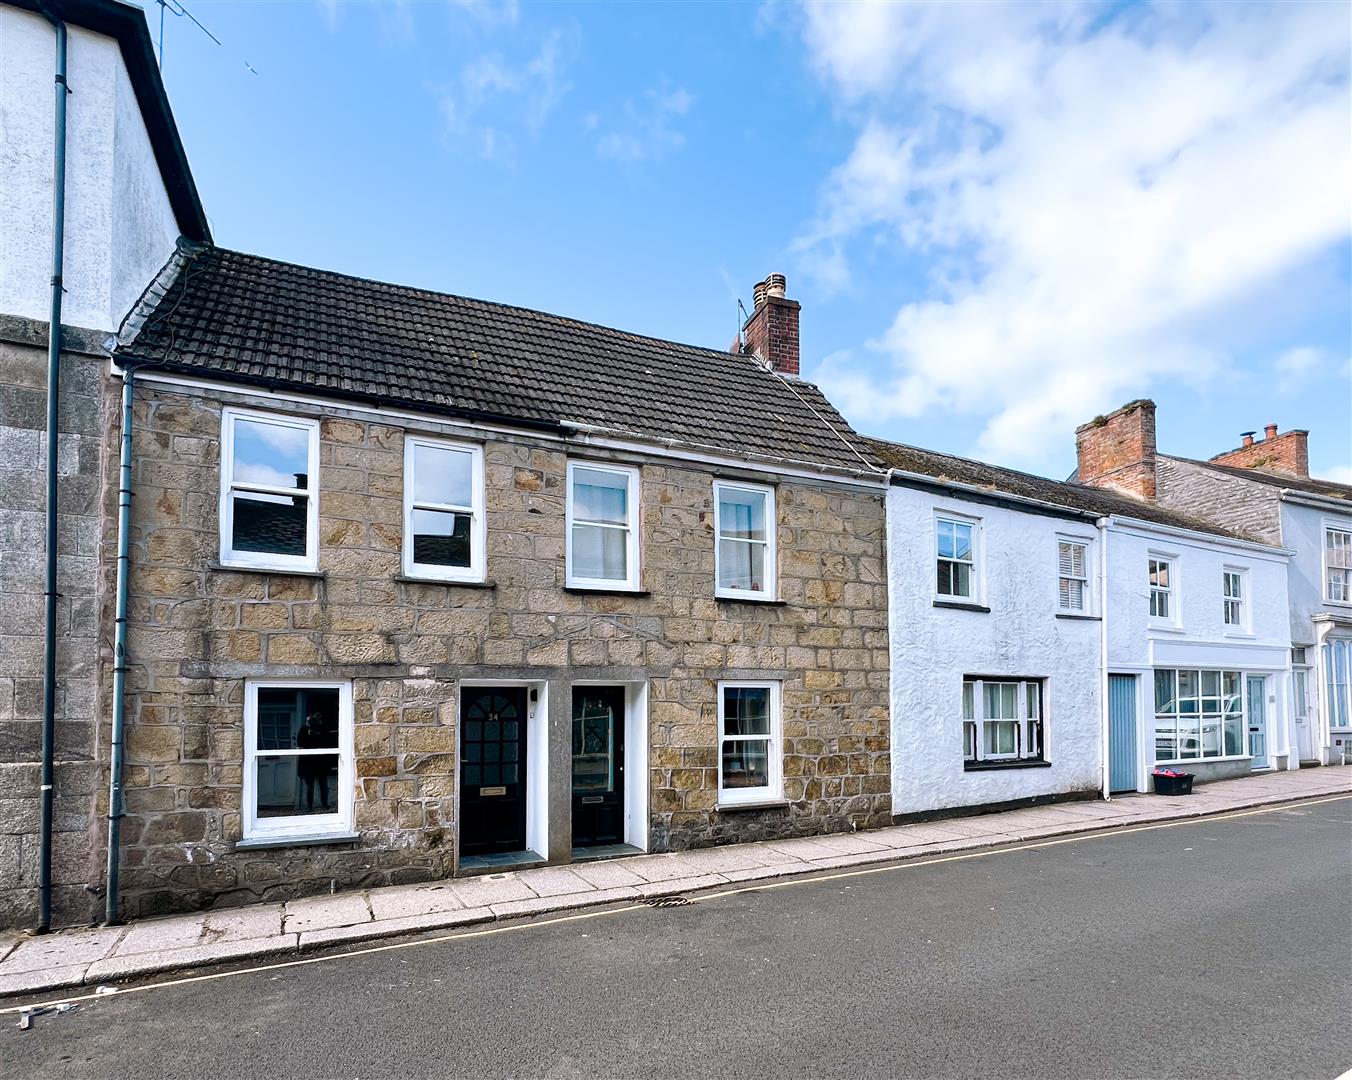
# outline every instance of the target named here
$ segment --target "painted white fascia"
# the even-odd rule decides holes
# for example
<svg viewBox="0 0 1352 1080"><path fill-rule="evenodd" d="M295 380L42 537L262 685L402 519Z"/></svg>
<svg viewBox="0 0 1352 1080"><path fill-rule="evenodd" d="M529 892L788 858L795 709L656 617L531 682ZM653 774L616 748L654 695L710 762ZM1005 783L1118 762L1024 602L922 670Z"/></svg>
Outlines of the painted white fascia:
<svg viewBox="0 0 1352 1080"><path fill-rule="evenodd" d="M1105 519L1109 528L1132 533L1148 539L1153 536L1172 537L1210 546L1242 551L1266 557L1275 562L1287 560L1297 553L1292 550L1255 542L1132 518L1114 514Z"/></svg>
<svg viewBox="0 0 1352 1080"><path fill-rule="evenodd" d="M605 429L563 421L559 426L575 431L576 435L562 435L535 428L515 428L507 424L469 420L412 410L381 408L343 400L286 391L277 391L232 381L189 377L155 371L133 364L138 382L163 384L187 389L220 392L268 403L287 402L330 412L340 410L386 422L408 422L443 431L453 437L482 440L486 433L574 447L584 445L638 456L645 460L655 458L693 462L709 467L724 467L761 474L872 490L885 489L885 473L841 468L764 455L737 456L721 449L711 453L700 450L701 444L683 444L677 439L646 440L624 432L622 439L601 434Z"/></svg>

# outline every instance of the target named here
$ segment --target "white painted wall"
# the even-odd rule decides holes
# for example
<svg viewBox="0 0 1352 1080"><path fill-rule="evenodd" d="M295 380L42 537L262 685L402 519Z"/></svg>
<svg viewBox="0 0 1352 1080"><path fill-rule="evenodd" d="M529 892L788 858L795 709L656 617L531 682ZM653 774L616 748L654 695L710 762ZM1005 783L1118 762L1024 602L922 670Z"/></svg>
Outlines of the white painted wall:
<svg viewBox="0 0 1352 1080"><path fill-rule="evenodd" d="M1157 667L1190 667L1233 670L1269 675L1269 753L1283 756L1289 747L1289 634L1287 556L1274 549L1228 543L1225 539L1115 522L1108 528L1108 671L1138 675L1138 754L1140 790L1146 790L1147 775L1154 762L1153 720L1154 710L1152 670ZM1168 624L1150 619L1147 562L1154 554L1172 560L1176 617ZM1247 570L1249 626L1238 631L1223 622L1222 574L1225 567Z"/></svg>
<svg viewBox="0 0 1352 1080"><path fill-rule="evenodd" d="M104 332L114 330L149 281L172 253L179 232L118 46L113 39L68 26L68 122L63 323ZM51 24L36 14L0 5L0 313L46 320L50 311L55 33Z"/></svg>
<svg viewBox="0 0 1352 1080"><path fill-rule="evenodd" d="M1310 506L1284 500L1280 503L1283 545L1294 551L1289 570L1290 635L1293 645L1306 647L1309 664L1307 706L1311 730L1309 750L1324 762L1340 760L1344 738L1335 754L1323 684L1324 676L1320 646L1329 636L1352 637L1347 629L1326 624L1317 627L1313 618L1320 615L1352 618L1352 606L1328 602L1325 598L1324 536L1326 526L1352 530L1352 513Z"/></svg>
<svg viewBox="0 0 1352 1080"><path fill-rule="evenodd" d="M947 808L989 804L1057 793L1102 789L1101 621L1057 618L1057 536L1074 536L1090 543L1091 589L1097 614L1097 531L1093 522L1052 518L968 501L911 488L893 486L887 496L890 615L893 814L904 814ZM1045 678L1044 746L1051 768L1010 768L981 772L964 770L960 688L965 674ZM935 512L948 511L979 520L978 573L984 584L979 597L990 613L935 608Z"/></svg>

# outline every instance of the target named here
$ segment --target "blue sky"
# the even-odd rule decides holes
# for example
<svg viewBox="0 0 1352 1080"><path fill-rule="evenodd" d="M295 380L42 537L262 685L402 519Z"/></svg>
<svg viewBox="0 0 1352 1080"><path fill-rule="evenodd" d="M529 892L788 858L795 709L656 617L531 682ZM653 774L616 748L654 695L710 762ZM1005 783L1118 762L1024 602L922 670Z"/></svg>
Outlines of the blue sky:
<svg viewBox="0 0 1352 1080"><path fill-rule="evenodd" d="M657 336L724 348L737 330L735 302L769 271L785 272L802 309L803 366L861 431L1059 476L1072 469L1074 425L1137 396L1157 399L1161 450L1202 458L1236 445L1243 429L1309 427L1312 471L1352 483L1352 142L1347 5L943 5L354 3L190 3L220 47L181 17L166 18L164 77L218 244L324 268L543 309Z"/></svg>

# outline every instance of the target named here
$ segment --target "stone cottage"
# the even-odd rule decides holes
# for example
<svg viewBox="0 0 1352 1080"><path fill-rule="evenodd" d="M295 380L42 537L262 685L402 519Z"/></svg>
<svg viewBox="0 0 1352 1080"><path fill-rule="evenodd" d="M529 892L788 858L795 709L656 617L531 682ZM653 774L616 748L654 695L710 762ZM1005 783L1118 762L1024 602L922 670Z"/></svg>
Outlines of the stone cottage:
<svg viewBox="0 0 1352 1080"><path fill-rule="evenodd" d="M775 275L758 289L742 352L726 353L659 341L533 311L350 278L200 244L180 249L121 332L108 385L133 380L122 893L125 912L139 914L516 866L874 826L890 820L883 475L872 453L813 385L796 378L798 308ZM115 550L115 484L105 486L104 553ZM114 462L118 432L110 426L105 461Z"/></svg>

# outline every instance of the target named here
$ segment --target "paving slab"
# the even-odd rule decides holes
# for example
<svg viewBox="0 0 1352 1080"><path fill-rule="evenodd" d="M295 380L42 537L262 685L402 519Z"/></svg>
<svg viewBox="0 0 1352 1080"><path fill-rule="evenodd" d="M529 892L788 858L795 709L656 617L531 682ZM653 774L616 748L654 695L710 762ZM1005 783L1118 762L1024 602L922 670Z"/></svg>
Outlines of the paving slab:
<svg viewBox="0 0 1352 1080"><path fill-rule="evenodd" d="M365 893L341 893L330 895L305 898L287 902L285 908L284 929L286 933L296 933L371 921L372 915Z"/></svg>
<svg viewBox="0 0 1352 1080"><path fill-rule="evenodd" d="M542 868L531 873L529 877L524 883L539 897L553 897L582 892L594 892L597 887L568 868Z"/></svg>
<svg viewBox="0 0 1352 1080"><path fill-rule="evenodd" d="M428 913L374 921L370 923L308 931L300 935L299 948L303 950L324 946L354 942L491 921L495 917L487 906Z"/></svg>
<svg viewBox="0 0 1352 1080"><path fill-rule="evenodd" d="M526 885L516 873L506 873L481 876L453 881L447 885L466 907L487 907L493 904L515 900L535 898L536 894Z"/></svg>
<svg viewBox="0 0 1352 1080"><path fill-rule="evenodd" d="M455 892L445 882L412 886L398 886L371 890L368 894L373 918L377 922L419 915L458 911L466 906Z"/></svg>
<svg viewBox="0 0 1352 1080"><path fill-rule="evenodd" d="M637 887L638 893L644 898L654 898L715 887L728 881L724 875L710 874L698 877L677 879L660 882L653 882Z"/></svg>
<svg viewBox="0 0 1352 1080"><path fill-rule="evenodd" d="M92 963L108 955L127 931L122 926L92 929L81 929L42 935L23 941L0 965L0 977L50 968L68 968Z"/></svg>
<svg viewBox="0 0 1352 1080"><path fill-rule="evenodd" d="M575 864L569 868L596 889L604 889L638 885L646 880L629 870L623 861L611 860L591 863Z"/></svg>
<svg viewBox="0 0 1352 1080"><path fill-rule="evenodd" d="M37 993L80 984L83 980L87 967L84 963L71 966L60 966L10 974L0 973L0 995L23 994Z"/></svg>
<svg viewBox="0 0 1352 1080"><path fill-rule="evenodd" d="M623 900L636 900L642 898L639 889L632 887L619 887L605 890L596 890L583 894L573 894L505 902L491 906L493 915L498 918L539 914L607 903Z"/></svg>
<svg viewBox="0 0 1352 1080"><path fill-rule="evenodd" d="M283 930L283 904L271 904L254 907L201 913L197 918L173 917L138 922L130 927L111 955L118 956L211 944L219 942L255 939L280 934Z"/></svg>
<svg viewBox="0 0 1352 1080"><path fill-rule="evenodd" d="M626 861L625 867L647 882L659 882L696 876L696 872L685 862L685 856L692 853L683 852L632 858Z"/></svg>

